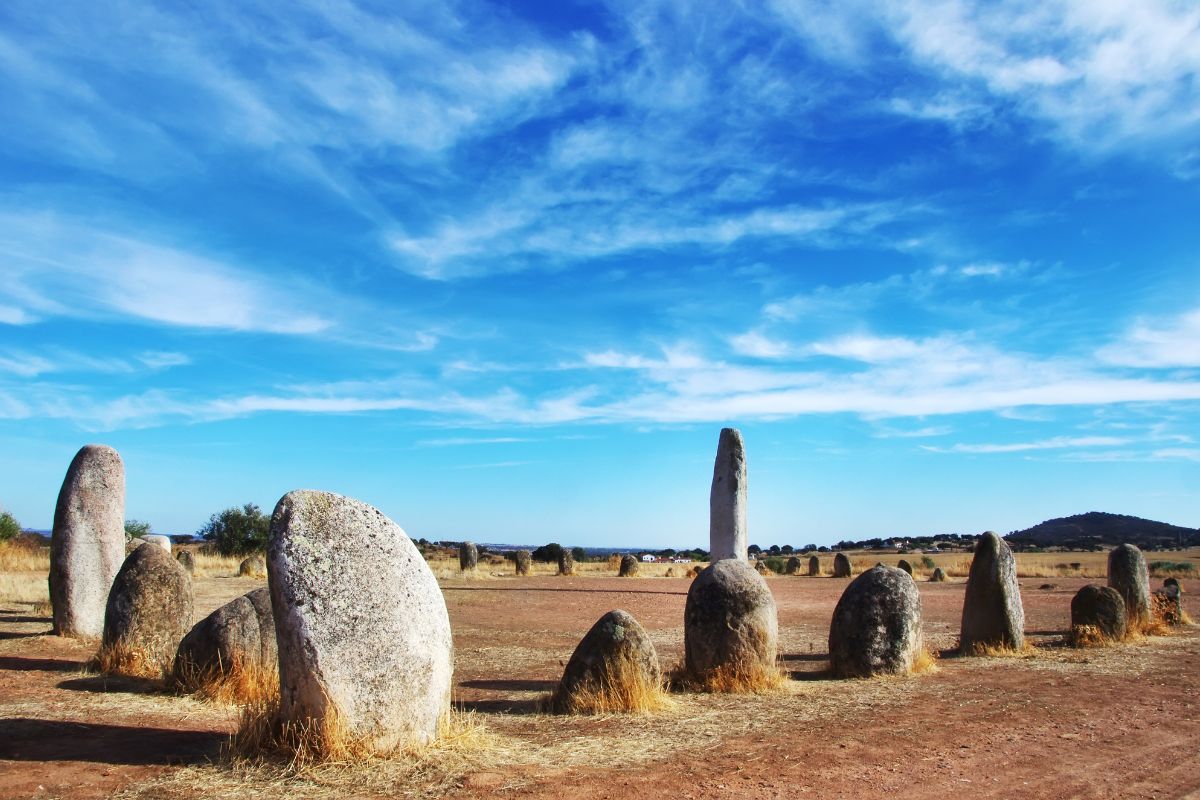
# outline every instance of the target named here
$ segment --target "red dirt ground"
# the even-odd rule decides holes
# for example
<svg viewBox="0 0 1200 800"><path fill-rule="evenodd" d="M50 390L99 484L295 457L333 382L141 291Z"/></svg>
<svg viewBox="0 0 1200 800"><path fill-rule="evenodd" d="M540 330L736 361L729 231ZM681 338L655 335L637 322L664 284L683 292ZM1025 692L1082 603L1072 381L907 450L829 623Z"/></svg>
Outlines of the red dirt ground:
<svg viewBox="0 0 1200 800"><path fill-rule="evenodd" d="M773 577L769 582L779 605L782 665L796 678L785 695L738 698L689 696L672 716L637 724L616 717L566 720L531 714L534 700L553 685L576 642L597 618L614 607L632 612L650 632L666 667L680 658L687 579L537 578L445 581L444 589L455 633L457 700L496 730L545 748L562 741L612 743L611 756L555 765L495 767L463 774L448 790L451 797L517 796L534 798L628 799L724 797L923 798L967 791L973 797L1072 798L1177 798L1200 795L1200 771L1193 765L1200 743L1200 628L1098 650L1076 651L1060 646L1072 595L1086 579L1022 579L1028 630L1037 649L1027 658L941 658L938 672L912 678L859 682L831 681L822 674L829 617L846 580ZM219 761L235 712L166 694L145 683L82 674L90 648L46 634L50 620L11 604L0 607L0 798L94 798L120 794L159 797L213 797L212 792L162 782L160 790L141 792L186 765ZM964 584L920 584L928 644L949 651L957 632ZM227 579L200 581L197 618L255 584ZM642 752L620 739L626 729L648 737Z"/></svg>

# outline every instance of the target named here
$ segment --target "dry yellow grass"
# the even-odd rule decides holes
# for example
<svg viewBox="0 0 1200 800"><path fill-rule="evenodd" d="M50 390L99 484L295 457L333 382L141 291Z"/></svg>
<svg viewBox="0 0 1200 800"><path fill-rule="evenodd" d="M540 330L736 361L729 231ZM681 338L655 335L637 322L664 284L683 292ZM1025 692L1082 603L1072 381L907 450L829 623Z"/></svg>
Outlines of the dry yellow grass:
<svg viewBox="0 0 1200 800"><path fill-rule="evenodd" d="M915 675L935 673L939 671L938 660L937 655L927 648L922 648L917 654L913 662L911 673Z"/></svg>
<svg viewBox="0 0 1200 800"><path fill-rule="evenodd" d="M237 661L228 667L221 664L203 670L189 662L174 665L173 678L176 691L210 702L231 705L251 705L263 703L279 696L279 675L275 664L265 667L255 663Z"/></svg>
<svg viewBox="0 0 1200 800"><path fill-rule="evenodd" d="M115 642L102 645L88 666L102 673L165 681L169 678L173 660L160 654L149 653L146 649L129 646L123 639Z"/></svg>
<svg viewBox="0 0 1200 800"><path fill-rule="evenodd" d="M438 580L468 580L516 577L514 563L505 559L502 563L484 563L482 559L476 574L463 573L459 568L457 556L434 554L426 560ZM575 562L572 577L616 577L619 559L614 560L610 557L603 561ZM638 577L665 578L668 569L674 569L675 577L682 577L684 573L694 566L705 567L706 563L688 562L677 564L665 563L640 563ZM558 568L556 563L532 561L529 576L558 576Z"/></svg>
<svg viewBox="0 0 1200 800"><path fill-rule="evenodd" d="M965 648L959 647L960 655L976 657L1009 658L1033 658L1036 654L1036 649L1028 640L1023 647L1018 648L1001 644L975 643Z"/></svg>
<svg viewBox="0 0 1200 800"><path fill-rule="evenodd" d="M235 556L222 556L199 548L192 549L194 568L193 577L225 577L237 575L242 558Z"/></svg>
<svg viewBox="0 0 1200 800"><path fill-rule="evenodd" d="M737 663L723 665L700 676L690 673L682 663L671 672L669 683L672 689L705 693L742 694L760 694L778 690L787 684L787 676L777 667L766 668L756 663Z"/></svg>
<svg viewBox="0 0 1200 800"><path fill-rule="evenodd" d="M541 699L538 704L541 710L555 713L581 714L649 713L671 707L672 703L661 684L647 679L643 671L632 664L625 668L606 673L600 682L587 684L570 693L564 692L561 687L553 693Z"/></svg>

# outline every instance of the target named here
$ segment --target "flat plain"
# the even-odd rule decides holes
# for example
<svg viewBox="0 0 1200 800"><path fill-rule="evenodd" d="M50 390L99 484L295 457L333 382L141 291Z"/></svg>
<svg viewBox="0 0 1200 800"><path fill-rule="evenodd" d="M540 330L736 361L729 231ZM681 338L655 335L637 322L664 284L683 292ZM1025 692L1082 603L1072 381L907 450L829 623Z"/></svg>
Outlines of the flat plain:
<svg viewBox="0 0 1200 800"><path fill-rule="evenodd" d="M91 674L84 669L93 647L49 635L50 618L33 582L6 573L0 592L0 797L93 798L311 797L316 798L432 797L633 798L927 797L952 792L978 797L1181 798L1200 791L1200 774L1191 766L1200 736L1200 628L1188 626L1128 643L1082 650L1064 646L1071 597L1082 584L1103 580L1102 553L1018 557L1030 650L1018 656L965 658L954 655L965 582L954 573L967 554L939 555L952 577L946 583L927 583L918 569L927 646L939 656L936 670L912 677L863 681L832 681L825 674L828 622L846 579L773 575L767 579L780 611L780 666L792 677L781 690L759 695L673 694L671 707L657 714L565 717L539 713L537 700L552 689L575 645L595 620L614 607L628 611L647 627L666 669L682 658L683 610L690 579L659 577L665 566L651 566L645 577L617 579L607 565L591 565L577 578L536 572L518 579L507 565L485 565L478 577L460 578L449 561L436 563L455 634L455 717L452 737L425 751L398 758L288 770L283 764L234 762L224 752L240 710L173 695L154 682ZM234 576L234 565L218 561L198 568L196 619L263 582ZM1185 605L1200 582L1184 578ZM875 562L874 555L855 558L856 569ZM1195 561L1195 552L1163 557Z"/></svg>

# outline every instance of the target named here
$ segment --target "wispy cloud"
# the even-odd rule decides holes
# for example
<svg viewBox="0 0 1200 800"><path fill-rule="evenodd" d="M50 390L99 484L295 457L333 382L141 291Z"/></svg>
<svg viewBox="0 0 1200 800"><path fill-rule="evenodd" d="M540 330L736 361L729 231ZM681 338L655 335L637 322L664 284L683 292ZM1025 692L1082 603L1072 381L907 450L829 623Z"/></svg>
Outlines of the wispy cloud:
<svg viewBox="0 0 1200 800"><path fill-rule="evenodd" d="M1200 307L1178 316L1153 322L1144 319L1137 321L1127 333L1117 341L1100 348L1098 355L1101 359L1110 363L1125 366L1150 368L1195 367L1200 366Z"/></svg>
<svg viewBox="0 0 1200 800"><path fill-rule="evenodd" d="M533 441L526 437L498 436L500 437L452 437L437 439L427 439L416 442L415 447L452 447L518 443L524 443Z"/></svg>
<svg viewBox="0 0 1200 800"><path fill-rule="evenodd" d="M1040 450L1052 450L1074 448L1112 447L1125 445L1130 442L1128 438L1099 436L1061 436L1037 441L983 444L975 444L959 443L946 447L927 445L921 445L922 449L934 452L947 453L996 454L1013 453Z"/></svg>
<svg viewBox="0 0 1200 800"><path fill-rule="evenodd" d="M24 378L33 378L46 374L61 373L128 374L138 372L155 371L190 364L190 358L182 353L162 352L145 352L128 357L106 356L99 357L60 348L47 348L37 353L13 350L0 352L0 372L6 372Z"/></svg>

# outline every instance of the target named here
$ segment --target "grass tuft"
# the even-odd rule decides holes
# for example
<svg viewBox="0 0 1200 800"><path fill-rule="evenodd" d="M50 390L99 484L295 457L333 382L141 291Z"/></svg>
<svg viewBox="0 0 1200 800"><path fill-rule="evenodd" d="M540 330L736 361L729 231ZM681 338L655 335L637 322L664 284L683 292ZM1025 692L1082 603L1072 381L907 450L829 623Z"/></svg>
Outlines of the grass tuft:
<svg viewBox="0 0 1200 800"><path fill-rule="evenodd" d="M757 663L750 665L738 663L723 665L700 676L690 673L683 664L678 665L670 674L669 683L672 689L708 693L749 694L763 694L781 689L788 682L785 674L778 667L766 668Z"/></svg>
<svg viewBox="0 0 1200 800"><path fill-rule="evenodd" d="M1036 650L1028 641L1020 648L1005 644L976 642L964 648L960 644L958 648L960 655L975 657L1010 658L1031 658L1035 656Z"/></svg>
<svg viewBox="0 0 1200 800"><path fill-rule="evenodd" d="M539 710L551 713L575 714L650 713L670 708L673 704L660 683L649 680L642 670L632 667L628 669L606 672L599 682L594 681L578 687L573 692L565 692L561 686L553 693L538 701Z"/></svg>
<svg viewBox="0 0 1200 800"><path fill-rule="evenodd" d="M228 667L222 664L203 669L189 661L175 664L173 675L175 690L182 694L189 694L201 700L226 705L253 705L267 702L279 695L279 675L275 664L265 665L243 660L238 660Z"/></svg>
<svg viewBox="0 0 1200 800"><path fill-rule="evenodd" d="M88 665L88 669L108 674L163 681L169 680L172 665L171 660L142 648L129 645L123 638L115 642L102 645Z"/></svg>
<svg viewBox="0 0 1200 800"><path fill-rule="evenodd" d="M914 659L911 670L911 674L917 675L922 674L930 674L938 672L940 668L938 664L938 656L927 648L923 647L917 654Z"/></svg>

